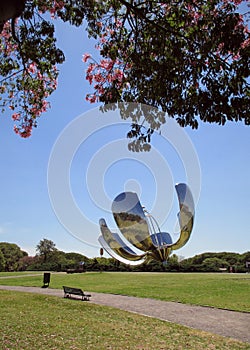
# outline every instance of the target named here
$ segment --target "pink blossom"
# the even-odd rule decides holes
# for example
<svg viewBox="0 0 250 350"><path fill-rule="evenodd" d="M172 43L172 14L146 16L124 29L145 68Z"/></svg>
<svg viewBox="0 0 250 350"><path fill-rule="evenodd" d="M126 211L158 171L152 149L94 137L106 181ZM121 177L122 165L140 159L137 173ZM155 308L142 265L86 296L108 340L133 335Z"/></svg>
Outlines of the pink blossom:
<svg viewBox="0 0 250 350"><path fill-rule="evenodd" d="M87 69L86 73L89 74L95 69L96 65L92 63L90 64L89 65Z"/></svg>
<svg viewBox="0 0 250 350"><path fill-rule="evenodd" d="M113 80L118 80L120 82L122 81L124 76L123 72L119 69L115 69L115 73L113 77L115 79Z"/></svg>
<svg viewBox="0 0 250 350"><path fill-rule="evenodd" d="M86 80L88 80L90 85L92 84L93 80L93 75L86 75Z"/></svg>
<svg viewBox="0 0 250 350"><path fill-rule="evenodd" d="M20 113L15 113L12 115L12 119L15 121L19 121L20 119Z"/></svg>
<svg viewBox="0 0 250 350"><path fill-rule="evenodd" d="M239 53L238 53L232 57L234 59L232 60L236 60L240 59L240 57Z"/></svg>
<svg viewBox="0 0 250 350"><path fill-rule="evenodd" d="M104 94L105 90L103 87L103 85L97 84L94 86L95 91L96 89L99 95L100 96Z"/></svg>
<svg viewBox="0 0 250 350"><path fill-rule="evenodd" d="M107 42L107 38L106 40L105 35L102 35L101 39L100 40L101 43L106 43Z"/></svg>
<svg viewBox="0 0 250 350"><path fill-rule="evenodd" d="M224 42L220 43L218 46L218 50L222 50L224 47Z"/></svg>
<svg viewBox="0 0 250 350"><path fill-rule="evenodd" d="M113 66L115 62L114 61L109 59L110 60L106 59L102 59L100 62L100 67L106 69L106 70L110 70Z"/></svg>
<svg viewBox="0 0 250 350"><path fill-rule="evenodd" d="M103 77L101 73L98 73L94 75L94 80L97 82L104 82L105 78Z"/></svg>
<svg viewBox="0 0 250 350"><path fill-rule="evenodd" d="M88 58L91 58L91 55L89 53L85 53L83 56L82 60L84 61L82 62L86 62L90 59Z"/></svg>
<svg viewBox="0 0 250 350"><path fill-rule="evenodd" d="M88 94L86 97L86 100L90 102L91 103L95 103L97 99L97 96L94 94L90 95L92 94Z"/></svg>
<svg viewBox="0 0 250 350"><path fill-rule="evenodd" d="M249 46L250 46L250 38L246 39L241 45L241 48L245 48Z"/></svg>
<svg viewBox="0 0 250 350"><path fill-rule="evenodd" d="M18 134L19 134L19 128L15 125L14 124L14 128L13 128L15 133Z"/></svg>
<svg viewBox="0 0 250 350"><path fill-rule="evenodd" d="M107 93L107 97L110 101L112 98L112 93L110 92Z"/></svg>
<svg viewBox="0 0 250 350"><path fill-rule="evenodd" d="M34 74L36 71L36 65L34 62L30 64L28 68L28 70L29 72Z"/></svg>
<svg viewBox="0 0 250 350"><path fill-rule="evenodd" d="M30 125L28 125L24 127L24 131L19 131L20 136L24 138L27 138L31 136L32 128L32 126Z"/></svg>
<svg viewBox="0 0 250 350"><path fill-rule="evenodd" d="M117 28L122 27L122 21L118 20L116 20L115 23Z"/></svg>
<svg viewBox="0 0 250 350"><path fill-rule="evenodd" d="M64 1L53 1L52 5L48 6L44 6L43 11L44 9L44 13L45 11L49 11L51 15L51 17L53 20L56 16L56 12L64 7Z"/></svg>

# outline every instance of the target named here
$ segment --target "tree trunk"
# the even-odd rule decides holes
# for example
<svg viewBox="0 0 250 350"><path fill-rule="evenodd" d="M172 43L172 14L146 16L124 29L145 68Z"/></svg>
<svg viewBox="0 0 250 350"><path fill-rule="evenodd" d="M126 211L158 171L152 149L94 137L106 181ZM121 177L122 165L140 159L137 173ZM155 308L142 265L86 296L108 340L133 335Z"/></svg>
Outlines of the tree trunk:
<svg viewBox="0 0 250 350"><path fill-rule="evenodd" d="M2 0L0 4L0 34L2 30L5 23L10 19L16 18L16 17L20 16L24 9L25 1L26 0Z"/></svg>

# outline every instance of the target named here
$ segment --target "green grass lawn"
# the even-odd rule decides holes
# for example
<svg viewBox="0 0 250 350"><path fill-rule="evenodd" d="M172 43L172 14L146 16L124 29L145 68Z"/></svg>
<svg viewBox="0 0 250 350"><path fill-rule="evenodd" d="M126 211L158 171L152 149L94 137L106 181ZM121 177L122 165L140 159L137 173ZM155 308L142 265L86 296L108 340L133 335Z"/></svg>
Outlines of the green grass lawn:
<svg viewBox="0 0 250 350"><path fill-rule="evenodd" d="M25 271L23 272L0 272L0 277L11 277L30 275L40 275L44 273L40 271Z"/></svg>
<svg viewBox="0 0 250 350"><path fill-rule="evenodd" d="M5 350L47 349L66 350L72 349L77 350L121 350L125 349L140 350L213 350L249 350L249 344L236 341L223 337L162 321L107 307L61 298L35 294L5 291L0 291L0 349Z"/></svg>
<svg viewBox="0 0 250 350"><path fill-rule="evenodd" d="M152 298L169 301L175 301L184 303L209 306L233 310L250 312L250 300L249 296L250 284L250 274L237 274L195 273L148 273L106 272L100 273L95 273L70 274L58 273L51 273L51 279L50 288L60 288L64 285L81 288L87 291L119 294ZM0 284L12 285L35 286L41 287L43 279L43 275L30 276L26 276L15 278L2 278L0 274Z"/></svg>

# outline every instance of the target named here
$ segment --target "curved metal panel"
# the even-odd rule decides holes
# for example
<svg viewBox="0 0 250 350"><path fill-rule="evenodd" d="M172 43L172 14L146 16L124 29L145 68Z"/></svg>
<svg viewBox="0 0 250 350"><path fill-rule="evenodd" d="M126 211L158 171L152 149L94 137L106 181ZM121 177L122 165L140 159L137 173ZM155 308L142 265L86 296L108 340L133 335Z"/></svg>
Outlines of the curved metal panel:
<svg viewBox="0 0 250 350"><path fill-rule="evenodd" d="M105 251L113 258L123 263L128 264L134 266L142 264L145 260L144 258L141 258L141 260L135 261L131 261L123 258L114 252L108 245L102 236L100 235L98 239L99 242Z"/></svg>
<svg viewBox="0 0 250 350"><path fill-rule="evenodd" d="M170 246L172 250L175 250L180 248L186 244L190 237L192 231L194 220L194 202L193 197L190 190L186 184L182 183L180 183L175 186L178 197L179 202L180 212L179 211L178 216L180 227L180 231L181 231L179 239L173 244Z"/></svg>
<svg viewBox="0 0 250 350"><path fill-rule="evenodd" d="M154 245L157 249L158 247L162 248L167 245L171 245L172 243L172 239L169 233L165 232L159 232L150 236Z"/></svg>
<svg viewBox="0 0 250 350"><path fill-rule="evenodd" d="M136 253L129 247L126 244L120 237L117 233L114 233L110 231L104 219L100 219L99 223L102 235L101 237L102 237L100 244L104 240L106 244L104 248L105 248L110 255L114 257L110 252L115 253L115 254L123 259L126 259L126 263L134 261L138 261L143 262L143 260L141 260L145 255L145 253L140 255Z"/></svg>
<svg viewBox="0 0 250 350"><path fill-rule="evenodd" d="M130 192L123 192L117 196L114 200L112 204L112 210L115 221L121 232L127 240L129 242L137 248L145 252L149 250L154 249L154 246L150 235L146 218L142 207L138 197L136 193Z"/></svg>

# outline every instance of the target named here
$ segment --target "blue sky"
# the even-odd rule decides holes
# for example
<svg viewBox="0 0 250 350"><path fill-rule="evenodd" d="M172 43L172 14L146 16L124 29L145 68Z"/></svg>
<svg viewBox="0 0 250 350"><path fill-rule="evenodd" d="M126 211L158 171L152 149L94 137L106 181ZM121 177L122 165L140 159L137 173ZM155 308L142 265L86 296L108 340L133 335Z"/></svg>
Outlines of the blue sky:
<svg viewBox="0 0 250 350"><path fill-rule="evenodd" d="M193 157L197 157L194 164L194 159L184 159L178 145L178 132L175 128L172 146L163 135L155 135L152 142L152 152L137 156L128 152L126 136L129 126L121 123L120 119L115 115L98 124L98 111L94 110L95 106L85 101L85 96L91 89L85 79L84 72L86 68L81 59L84 52L93 52L94 42L88 39L82 28L78 29L62 24L57 24L58 45L65 51L66 61L60 68L59 87L50 99L52 108L40 118L38 127L29 139L21 139L12 131L13 127L9 112L2 114L0 120L0 141L1 145L0 158L1 169L0 178L1 207L0 216L0 241L14 242L31 255L35 255L35 247L42 238L52 239L58 249L68 252L73 251L92 257L99 255L99 246L97 239L99 234L98 221L103 216L111 228L116 229L110 210L112 199L125 189L137 192L143 204L154 213L155 218L159 221L163 231L168 231L174 239L178 237L178 231L176 227L177 200L173 185L177 182L190 182L197 198L195 225L189 243L175 253L187 257L207 251L233 251L242 253L250 249L250 230L247 220L250 210L250 129L240 123L228 123L224 126L201 124L198 130L185 129L180 131L182 142L188 142ZM58 172L56 179L49 178L50 185L54 183L62 195L61 202L67 212L62 217L53 211L51 200L51 193L48 189L47 178L49 159L55 148L56 140L69 130L72 121L83 125L69 141L64 141L60 149L60 160L63 165L71 146L76 137L80 137L81 143L75 150L68 170L70 179L69 190L79 211L75 218L68 205L62 173ZM91 132L86 136L88 126ZM77 215L82 217L78 222Z"/></svg>

